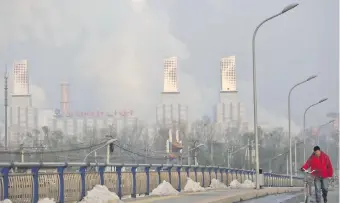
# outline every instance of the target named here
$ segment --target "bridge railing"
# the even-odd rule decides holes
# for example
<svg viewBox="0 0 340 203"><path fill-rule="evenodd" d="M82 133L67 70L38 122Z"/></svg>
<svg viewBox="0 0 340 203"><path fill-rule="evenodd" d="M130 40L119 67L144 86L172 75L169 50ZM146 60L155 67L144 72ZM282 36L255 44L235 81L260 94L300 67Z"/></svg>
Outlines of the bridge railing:
<svg viewBox="0 0 340 203"><path fill-rule="evenodd" d="M164 180L168 182L179 191L183 190L186 183L186 178L189 177L195 181L200 183L202 187L209 187L210 183L213 178L217 179L227 185L235 179L242 183L247 179L255 181L255 171L212 166L165 165L130 164L125 164L113 163L108 165L95 163L70 163L48 162L35 163L31 162L26 163L16 162L11 163L0 163L1 172L0 183L0 199L10 199L14 202L18 202L22 203L29 202L37 203L39 199L47 197L61 203L79 201L85 196L87 191L91 190L97 184L104 185L111 191L115 192L120 198L129 195L134 199L138 195L143 194L147 195ZM290 176L268 173L264 173L265 180L264 184L268 187L279 187L290 186ZM303 179L300 177L294 177L294 186L303 186ZM115 169L107 172L108 168ZM13 170L20 171L14 173ZM124 169L128 169L127 173Z"/></svg>

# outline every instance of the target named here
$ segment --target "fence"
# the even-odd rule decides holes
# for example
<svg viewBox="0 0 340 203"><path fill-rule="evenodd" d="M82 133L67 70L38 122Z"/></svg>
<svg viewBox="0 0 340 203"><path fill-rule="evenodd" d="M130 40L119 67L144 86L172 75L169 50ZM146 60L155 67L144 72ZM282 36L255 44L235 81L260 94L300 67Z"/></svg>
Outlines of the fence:
<svg viewBox="0 0 340 203"><path fill-rule="evenodd" d="M0 185L0 196L1 200L9 198L14 202L26 203L30 202L37 203L39 199L47 197L61 203L79 201L86 195L86 191L90 190L97 184L105 185L109 190L114 192L121 198L130 194L133 199L140 194L148 195L155 188L164 180L168 182L179 191L183 189L186 183L186 178L189 177L199 183L204 187L209 187L212 179L215 178L228 185L231 181L236 179L240 182L249 179L255 182L255 171L211 166L166 165L128 164L107 164L109 165L94 163L69 163L47 162L36 163L30 162L25 163L14 162L12 163L0 163L1 170ZM268 173L264 173L265 181L265 186L269 187L273 186L277 187L290 186L290 180L289 176ZM294 177L294 186L302 186L304 178ZM104 171L110 167L115 170L108 172ZM13 169L23 172L17 173L12 173ZM132 172L125 172L124 169L127 169ZM70 169L77 170L70 173ZM95 166L96 170L92 170Z"/></svg>

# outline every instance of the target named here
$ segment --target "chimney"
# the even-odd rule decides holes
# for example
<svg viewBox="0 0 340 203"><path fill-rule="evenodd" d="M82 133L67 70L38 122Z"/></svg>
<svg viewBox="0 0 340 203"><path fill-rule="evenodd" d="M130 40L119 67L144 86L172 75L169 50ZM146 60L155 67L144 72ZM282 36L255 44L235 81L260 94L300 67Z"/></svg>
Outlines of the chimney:
<svg viewBox="0 0 340 203"><path fill-rule="evenodd" d="M65 82L62 82L61 85L61 100L60 105L61 111L63 116L69 115L70 112L68 111L70 110L69 107L69 83Z"/></svg>

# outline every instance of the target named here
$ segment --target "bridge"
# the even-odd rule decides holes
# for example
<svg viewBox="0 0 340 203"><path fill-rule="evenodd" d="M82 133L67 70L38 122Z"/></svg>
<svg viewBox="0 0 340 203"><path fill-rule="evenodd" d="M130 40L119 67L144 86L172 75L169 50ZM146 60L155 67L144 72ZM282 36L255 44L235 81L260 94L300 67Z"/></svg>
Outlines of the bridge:
<svg viewBox="0 0 340 203"><path fill-rule="evenodd" d="M30 202L37 203L39 199L48 197L53 199L57 202L63 203L68 202L75 202L80 200L85 196L87 191L91 190L97 184L105 185L109 190L114 192L121 198L128 196L135 198L141 194L147 195L164 180L168 182L179 191L183 190L186 183L186 178L189 177L196 182L200 182L202 187L209 187L212 179L215 178L228 185L235 179L242 183L246 178L255 182L255 171L214 166L165 165L159 164L123 164L117 163L105 164L101 163L63 162L2 162L0 165L1 170L0 185L0 200L10 199L14 202ZM282 175L271 173L264 173L264 186L269 187L290 187L290 177L286 175ZM293 178L293 185L300 188L303 184L303 178L295 176Z"/></svg>

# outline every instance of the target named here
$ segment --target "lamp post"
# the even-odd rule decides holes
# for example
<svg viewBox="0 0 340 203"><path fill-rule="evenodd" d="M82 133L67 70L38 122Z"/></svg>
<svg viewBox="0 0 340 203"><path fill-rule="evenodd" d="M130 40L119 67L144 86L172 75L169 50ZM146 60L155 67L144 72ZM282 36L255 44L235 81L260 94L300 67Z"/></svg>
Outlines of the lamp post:
<svg viewBox="0 0 340 203"><path fill-rule="evenodd" d="M316 103L313 104L306 108L305 113L304 111L303 127L303 135L304 147L304 151L303 155L305 161L306 159L306 137L305 133L306 127L306 114L310 108L311 108L329 99L327 98L323 98L325 99L322 99Z"/></svg>
<svg viewBox="0 0 340 203"><path fill-rule="evenodd" d="M256 66L255 41L256 35L260 27L265 23L281 15L294 8L299 5L296 3L287 6L280 12L262 21L256 28L253 34L252 42L252 46L253 66L253 95L254 115L254 128L256 153L256 189L260 189L259 180L259 148L258 144L257 119L257 102L256 73Z"/></svg>
<svg viewBox="0 0 340 203"><path fill-rule="evenodd" d="M188 165L191 165L190 158L190 152L194 150L194 164L196 167L197 163L197 149L203 146L204 146L204 144L200 144L195 147L191 148L188 149L189 156L188 157Z"/></svg>
<svg viewBox="0 0 340 203"><path fill-rule="evenodd" d="M93 150L86 155L83 161L84 162L86 162L87 157L92 153L95 152L100 149L105 147L106 145L107 147L106 162L107 165L109 163L110 155L110 144L111 144L117 141L117 139L111 139L109 140L101 146Z"/></svg>
<svg viewBox="0 0 340 203"><path fill-rule="evenodd" d="M307 78L307 79L294 85L290 90L288 96L288 125L289 143L289 160L291 164L290 165L290 177L291 187L293 183L292 178L292 147L291 128L291 110L290 106L291 100L291 94L294 89L298 86L303 84L317 77L318 76L314 75ZM295 166L296 164L296 159L295 161Z"/></svg>
<svg viewBox="0 0 340 203"><path fill-rule="evenodd" d="M325 126L334 122L336 120L332 119L334 120L330 120L329 122L323 124L318 127L319 131L320 131L321 128ZM317 145L319 145L319 140L320 142L319 138L319 134L318 133L317 140ZM326 140L326 143L328 146L327 142Z"/></svg>

